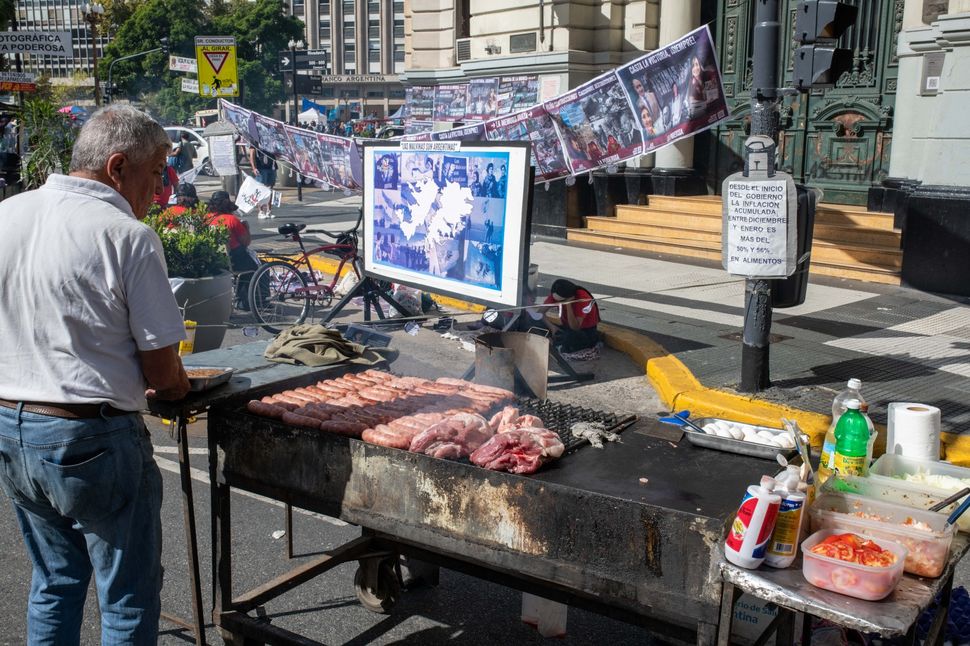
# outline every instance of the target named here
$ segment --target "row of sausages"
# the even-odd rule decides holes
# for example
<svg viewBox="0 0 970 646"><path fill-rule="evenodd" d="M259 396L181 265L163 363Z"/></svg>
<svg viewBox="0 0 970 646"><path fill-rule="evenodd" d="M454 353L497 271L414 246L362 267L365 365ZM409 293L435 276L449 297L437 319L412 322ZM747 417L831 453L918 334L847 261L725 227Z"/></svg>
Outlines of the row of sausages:
<svg viewBox="0 0 970 646"><path fill-rule="evenodd" d="M247 410L257 415L281 420L287 424L356 437L378 444L406 449L412 436L451 415L461 412L483 414L514 397L510 391L471 383L460 379L442 378L434 381L413 377L399 377L375 370L367 370L293 389L251 401L247 405Z"/></svg>

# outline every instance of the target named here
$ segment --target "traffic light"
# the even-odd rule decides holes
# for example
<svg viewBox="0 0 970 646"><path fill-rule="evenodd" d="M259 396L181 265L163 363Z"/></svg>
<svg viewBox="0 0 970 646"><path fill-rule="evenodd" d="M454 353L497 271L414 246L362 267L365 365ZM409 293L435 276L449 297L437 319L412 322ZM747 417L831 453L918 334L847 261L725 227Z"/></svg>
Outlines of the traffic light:
<svg viewBox="0 0 970 646"><path fill-rule="evenodd" d="M160 45L161 50L164 55L169 55L169 40L166 36L159 39Z"/></svg>
<svg viewBox="0 0 970 646"><path fill-rule="evenodd" d="M836 47L836 42L855 22L858 10L856 6L835 0L810 0L798 2L795 27L795 40L802 44L795 53L793 82L799 91L807 91L812 88L833 87L842 74L851 71L853 63L853 52L849 49Z"/></svg>

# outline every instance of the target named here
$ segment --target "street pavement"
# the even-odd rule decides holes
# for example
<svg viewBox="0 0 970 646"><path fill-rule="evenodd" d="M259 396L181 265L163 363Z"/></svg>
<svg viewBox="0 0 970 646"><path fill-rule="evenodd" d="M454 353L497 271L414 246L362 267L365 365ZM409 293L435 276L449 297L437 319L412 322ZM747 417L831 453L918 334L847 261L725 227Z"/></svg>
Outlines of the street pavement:
<svg viewBox="0 0 970 646"><path fill-rule="evenodd" d="M829 411L832 398L849 377L860 377L876 423L885 423L885 405L891 401L920 401L943 408L944 431L965 433L970 419L967 397L970 390L970 301L901 288L812 276L805 305L775 312L771 356L772 388L758 397L819 413ZM734 391L740 373L740 332L743 319L743 281L730 277L714 263L577 245L549 239L532 239L530 259L539 266L541 288L547 289L555 278L564 276L587 287L598 299L604 321L642 333L682 360L706 387ZM520 595L504 587L443 570L440 587L409 590L389 616L373 615L359 605L353 591L354 565L345 565L279 598L264 609L271 622L330 644L530 644L545 641L518 619ZM294 531L297 559L286 562L283 538L273 537L285 524L279 504L240 493L233 495L236 592L254 587L306 559L359 535L359 529L338 520L300 511L295 514ZM643 367L607 347L602 358L578 367L598 373L594 383L553 390L551 398L568 399L604 409L653 415L664 407L643 376ZM165 528L163 608L188 617L190 606L175 443L157 420L149 421L165 485L163 520ZM359 197L307 188L302 204L295 201L295 189L287 188L275 220L248 218L256 248L292 248L293 244L280 242L275 228L284 221L307 222L308 240L316 229L341 230L355 222ZM0 621L0 644L22 644L29 569L13 515L7 505L0 509ZM405 374L459 376L474 357L456 340L444 340L425 326L414 336L396 330L393 343L402 353L394 369ZM566 644L656 644L645 630L570 608ZM202 551L203 582L209 581L207 461L204 418L191 427L192 466ZM235 313L224 345L269 340L244 313ZM92 589L86 611L82 644L97 643L98 617ZM189 633L163 621L159 644L190 644ZM213 178L201 178L197 184L203 199L220 185ZM966 567L959 568L957 585L970 581ZM211 589L204 584L204 607L211 608ZM477 315L457 313L462 324L477 319ZM220 642L211 626L207 632L209 643ZM359 318L359 312L349 307L345 318Z"/></svg>

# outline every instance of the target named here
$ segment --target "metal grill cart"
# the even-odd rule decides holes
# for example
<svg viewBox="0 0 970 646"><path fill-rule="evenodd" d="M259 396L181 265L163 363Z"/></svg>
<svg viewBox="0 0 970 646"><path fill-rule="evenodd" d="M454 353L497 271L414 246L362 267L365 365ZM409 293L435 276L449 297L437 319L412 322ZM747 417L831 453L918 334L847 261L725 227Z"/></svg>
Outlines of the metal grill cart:
<svg viewBox="0 0 970 646"><path fill-rule="evenodd" d="M707 645L714 643L720 605L720 545L726 524L734 515L740 491L763 475L766 461L694 449L686 443L677 445L628 429L621 442L599 450L587 447L574 450L528 477L489 471L464 462L449 461L369 444L355 439L290 426L245 412L245 399L298 385L291 381L281 381L210 409L208 434L212 492L213 556L217 574L215 621L229 643L309 644L314 642L246 614L261 605L341 563L359 561L358 594L368 608L387 611L399 593L396 568L400 554L651 628L657 632ZM362 536L253 590L240 593L232 588L230 489L235 487L362 526Z"/></svg>
<svg viewBox="0 0 970 646"><path fill-rule="evenodd" d="M227 383L207 391L190 393L185 399L173 402L157 400L149 400L149 414L173 420L178 451L181 488L192 601L193 617L190 621L163 611L163 618L192 630L197 645L205 645L205 620L203 612L197 537L187 434L188 420L215 405L243 394L253 392L269 384L285 381L294 385L312 383L324 378L336 368L342 374L350 370L346 365L335 368L311 368L269 362L262 357L267 343L258 342L182 357L185 367L227 367L233 369L233 375ZM292 555L291 510L286 508L288 558Z"/></svg>

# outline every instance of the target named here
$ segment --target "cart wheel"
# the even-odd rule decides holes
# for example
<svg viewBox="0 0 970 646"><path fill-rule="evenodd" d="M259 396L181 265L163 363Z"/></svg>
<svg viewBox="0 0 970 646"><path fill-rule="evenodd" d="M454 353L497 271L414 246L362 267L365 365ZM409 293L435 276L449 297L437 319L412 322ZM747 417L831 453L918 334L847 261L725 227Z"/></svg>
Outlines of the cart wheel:
<svg viewBox="0 0 970 646"><path fill-rule="evenodd" d="M400 598L401 586L397 573L391 560L386 559L381 561L376 565L377 569L376 588L371 590L367 585L367 569L375 566L362 561L355 574L354 581L355 591L360 602L369 611L381 614L387 614Z"/></svg>

